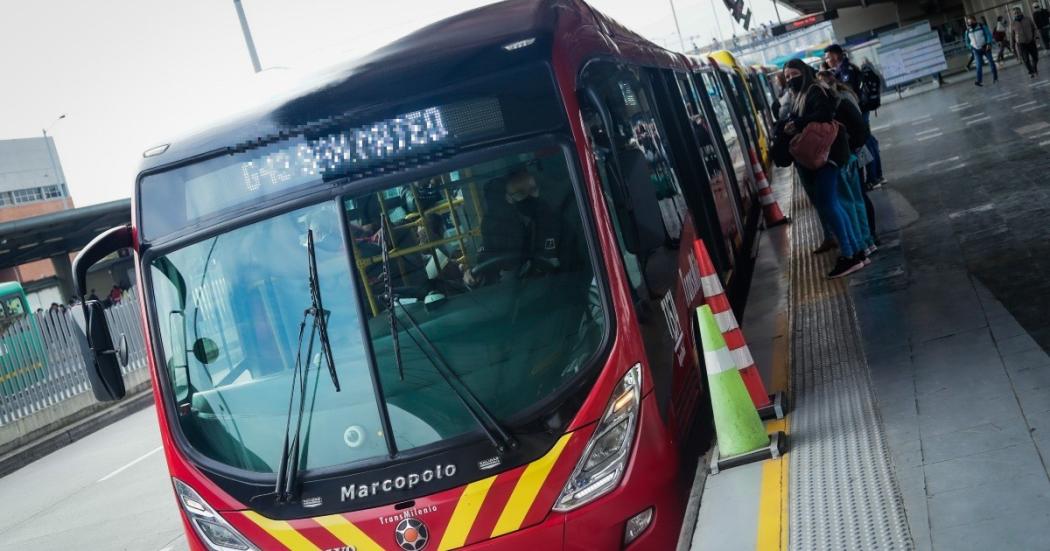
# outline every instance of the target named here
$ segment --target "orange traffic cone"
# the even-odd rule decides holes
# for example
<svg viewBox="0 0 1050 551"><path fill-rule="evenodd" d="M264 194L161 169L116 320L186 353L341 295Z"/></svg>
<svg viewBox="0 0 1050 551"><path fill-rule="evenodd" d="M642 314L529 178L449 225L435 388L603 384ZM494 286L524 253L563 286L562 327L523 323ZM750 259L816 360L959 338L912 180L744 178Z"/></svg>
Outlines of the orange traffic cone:
<svg viewBox="0 0 1050 551"><path fill-rule="evenodd" d="M715 318L733 357L734 363L739 371L754 405L763 419L784 418L786 401L782 391L771 396L766 390L763 381L751 354L743 333L738 324L713 263L702 240L697 238L694 242L694 249L699 267L701 279L701 286L705 304L710 305Z"/></svg>
<svg viewBox="0 0 1050 551"><path fill-rule="evenodd" d="M749 153L753 171L755 175L759 200L762 207L767 228L790 222L790 219L783 214L774 196L761 164L758 160L753 148L749 148Z"/></svg>

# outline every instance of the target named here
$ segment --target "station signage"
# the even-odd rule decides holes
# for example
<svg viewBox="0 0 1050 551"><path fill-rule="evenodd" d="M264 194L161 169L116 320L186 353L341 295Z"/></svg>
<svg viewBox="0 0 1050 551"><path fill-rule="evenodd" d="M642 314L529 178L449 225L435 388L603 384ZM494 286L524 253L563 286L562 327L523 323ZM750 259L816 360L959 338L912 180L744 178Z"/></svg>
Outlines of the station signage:
<svg viewBox="0 0 1050 551"><path fill-rule="evenodd" d="M795 31L811 27L824 22L833 20L838 18L838 12L836 8L828 11L804 16L795 20L780 24L771 27L771 32L772 36L780 36Z"/></svg>

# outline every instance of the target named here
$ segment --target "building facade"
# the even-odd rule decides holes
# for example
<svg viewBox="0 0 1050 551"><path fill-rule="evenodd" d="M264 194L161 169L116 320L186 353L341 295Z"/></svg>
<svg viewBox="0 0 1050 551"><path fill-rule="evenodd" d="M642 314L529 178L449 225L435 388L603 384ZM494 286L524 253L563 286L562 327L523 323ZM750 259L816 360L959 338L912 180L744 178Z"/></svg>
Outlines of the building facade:
<svg viewBox="0 0 1050 551"><path fill-rule="evenodd" d="M42 137L0 140L0 223L27 218L73 208L73 201L69 195L67 183L53 139ZM39 260L11 268L0 268L0 281L20 281L36 307L62 301L57 285L54 267L50 260ZM4 236L0 235L0 251L4 248Z"/></svg>

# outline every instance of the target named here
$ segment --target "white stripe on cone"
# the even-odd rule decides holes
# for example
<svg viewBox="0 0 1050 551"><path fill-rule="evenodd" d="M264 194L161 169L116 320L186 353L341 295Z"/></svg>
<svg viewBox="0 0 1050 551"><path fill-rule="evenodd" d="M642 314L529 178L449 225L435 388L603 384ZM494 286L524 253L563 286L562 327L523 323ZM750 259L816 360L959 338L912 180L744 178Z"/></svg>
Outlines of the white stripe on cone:
<svg viewBox="0 0 1050 551"><path fill-rule="evenodd" d="M728 310L724 312L714 314L715 318L720 330L723 334L739 327L731 310Z"/></svg>
<svg viewBox="0 0 1050 551"><path fill-rule="evenodd" d="M710 298L722 294L724 292L717 274L712 274L707 276L702 276L701 281L702 291L705 297Z"/></svg>
<svg viewBox="0 0 1050 551"><path fill-rule="evenodd" d="M732 370L737 369L733 362L733 358L726 345L714 351L704 351L704 357L706 368L708 375L715 375Z"/></svg>
<svg viewBox="0 0 1050 551"><path fill-rule="evenodd" d="M760 202L762 206L769 206L775 203L775 199L770 195L761 195L760 193L759 199L760 197Z"/></svg>
<svg viewBox="0 0 1050 551"><path fill-rule="evenodd" d="M746 344L744 346L730 351L734 362L738 367L740 369L744 369L754 365L754 361Z"/></svg>

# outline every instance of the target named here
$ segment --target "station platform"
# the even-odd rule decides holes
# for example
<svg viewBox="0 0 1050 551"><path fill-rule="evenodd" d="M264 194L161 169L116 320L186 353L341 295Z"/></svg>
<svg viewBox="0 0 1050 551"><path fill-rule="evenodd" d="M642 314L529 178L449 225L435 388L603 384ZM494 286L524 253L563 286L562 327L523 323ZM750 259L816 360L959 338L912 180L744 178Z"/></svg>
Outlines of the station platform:
<svg viewBox="0 0 1050 551"><path fill-rule="evenodd" d="M787 170L775 174L774 185L781 207L795 223L763 232L743 328L769 388L787 388L792 410L770 430L783 428L789 435L789 451L783 458L726 470L701 478L698 513L679 549L718 550L931 549L935 550L1050 549L1050 355L1050 279L1050 188L1050 79L1030 80L1020 67L1003 70L999 84L976 88L969 80L894 102L871 121L880 142L888 185L871 193L882 245L871 266L845 279L826 280L834 257L809 253L822 239L816 215Z"/></svg>

